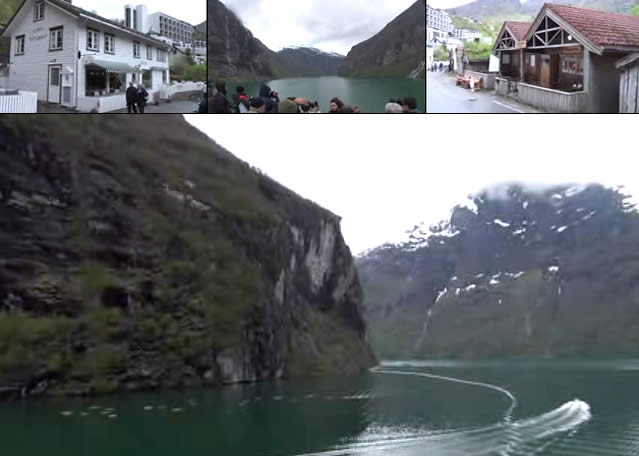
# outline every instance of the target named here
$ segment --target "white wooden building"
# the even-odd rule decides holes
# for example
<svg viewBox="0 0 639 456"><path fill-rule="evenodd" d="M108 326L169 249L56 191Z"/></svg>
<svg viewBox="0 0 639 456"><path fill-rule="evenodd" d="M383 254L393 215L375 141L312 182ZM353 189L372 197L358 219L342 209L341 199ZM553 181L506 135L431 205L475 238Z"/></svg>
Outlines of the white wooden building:
<svg viewBox="0 0 639 456"><path fill-rule="evenodd" d="M168 45L152 38L146 34L124 26L73 5L70 0L24 0L4 31L2 36L11 38L10 62L8 76L8 88L38 92L38 100L62 105L86 112L108 112L126 107L125 91L130 81L143 82L150 95L150 101L159 99L160 88L169 81Z"/></svg>

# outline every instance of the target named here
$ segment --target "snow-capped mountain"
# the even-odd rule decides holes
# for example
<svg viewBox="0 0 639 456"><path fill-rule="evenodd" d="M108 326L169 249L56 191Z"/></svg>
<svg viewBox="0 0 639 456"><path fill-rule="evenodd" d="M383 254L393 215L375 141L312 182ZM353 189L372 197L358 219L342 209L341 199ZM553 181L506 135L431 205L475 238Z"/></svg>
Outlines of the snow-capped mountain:
<svg viewBox="0 0 639 456"><path fill-rule="evenodd" d="M540 190L518 185L496 187L477 194L464 206L456 206L447 220L428 228L419 225L410 230L405 243L382 246L366 253L357 260L363 287L372 340L381 356L480 357L511 355L552 356L590 354L638 354L639 346L632 341L639 336L639 253L639 216L620 188L611 189L595 184L557 186Z"/></svg>

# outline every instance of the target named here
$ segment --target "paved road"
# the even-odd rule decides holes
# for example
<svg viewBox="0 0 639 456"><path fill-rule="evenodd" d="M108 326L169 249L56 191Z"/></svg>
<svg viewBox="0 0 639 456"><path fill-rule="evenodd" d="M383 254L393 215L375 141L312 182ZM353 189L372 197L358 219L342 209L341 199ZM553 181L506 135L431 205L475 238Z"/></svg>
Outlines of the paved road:
<svg viewBox="0 0 639 456"><path fill-rule="evenodd" d="M455 84L455 77L445 72L433 72L427 71L427 113L534 113L538 111L509 99L494 95L494 91L483 91L474 93Z"/></svg>
<svg viewBox="0 0 639 456"><path fill-rule="evenodd" d="M196 110L197 106L194 102L186 101L173 101L169 103L162 101L158 106L152 105L147 105L145 109L145 114L147 113L151 114L156 113L185 113L189 114ZM117 113L126 113L127 111L125 108L124 110L114 111Z"/></svg>
<svg viewBox="0 0 639 456"><path fill-rule="evenodd" d="M198 107L194 102L188 101L173 101L169 103L162 101L158 106L152 105L147 105L145 109L145 113L184 113L189 114L194 112ZM74 110L60 105L50 104L42 102L38 102L38 113L76 113ZM127 109L122 109L124 110L112 111L115 113L128 113Z"/></svg>

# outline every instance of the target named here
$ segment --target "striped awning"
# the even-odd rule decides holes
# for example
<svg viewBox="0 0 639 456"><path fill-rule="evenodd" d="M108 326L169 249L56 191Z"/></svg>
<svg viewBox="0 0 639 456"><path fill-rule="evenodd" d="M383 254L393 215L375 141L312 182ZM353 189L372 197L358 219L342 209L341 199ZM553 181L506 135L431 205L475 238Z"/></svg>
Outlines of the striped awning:
<svg viewBox="0 0 639 456"><path fill-rule="evenodd" d="M104 69L108 72L113 73L139 73L143 71L140 69L126 63L122 62L92 58L89 60L87 60L87 65L94 65Z"/></svg>

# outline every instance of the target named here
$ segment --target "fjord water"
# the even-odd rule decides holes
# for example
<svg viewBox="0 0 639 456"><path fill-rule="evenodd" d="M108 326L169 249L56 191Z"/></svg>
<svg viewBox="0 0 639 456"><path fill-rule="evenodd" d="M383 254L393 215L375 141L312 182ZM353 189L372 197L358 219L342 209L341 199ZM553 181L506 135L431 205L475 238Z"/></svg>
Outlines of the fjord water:
<svg viewBox="0 0 639 456"><path fill-rule="evenodd" d="M0 404L0 447L6 455L105 455L124 454L147 455L240 455L244 456L335 455L486 455L631 455L639 452L639 361L573 361L521 362L436 362L386 363L377 371L359 376L232 386L227 388L181 392L142 393L79 400L62 399ZM113 408L109 413L118 417L109 418L103 408Z"/></svg>
<svg viewBox="0 0 639 456"><path fill-rule="evenodd" d="M312 101L318 101L322 112L328 112L330 101L333 97L338 97L348 105L359 106L363 113L381 113L390 98L396 99L411 96L416 98L419 112L425 112L425 83L424 79L370 78L346 78L334 76L312 77L279 79L265 82L274 90L278 91L282 99L293 96L306 98ZM244 86L249 97L258 96L260 84L258 81L239 84ZM229 84L229 95L235 92L236 84Z"/></svg>

